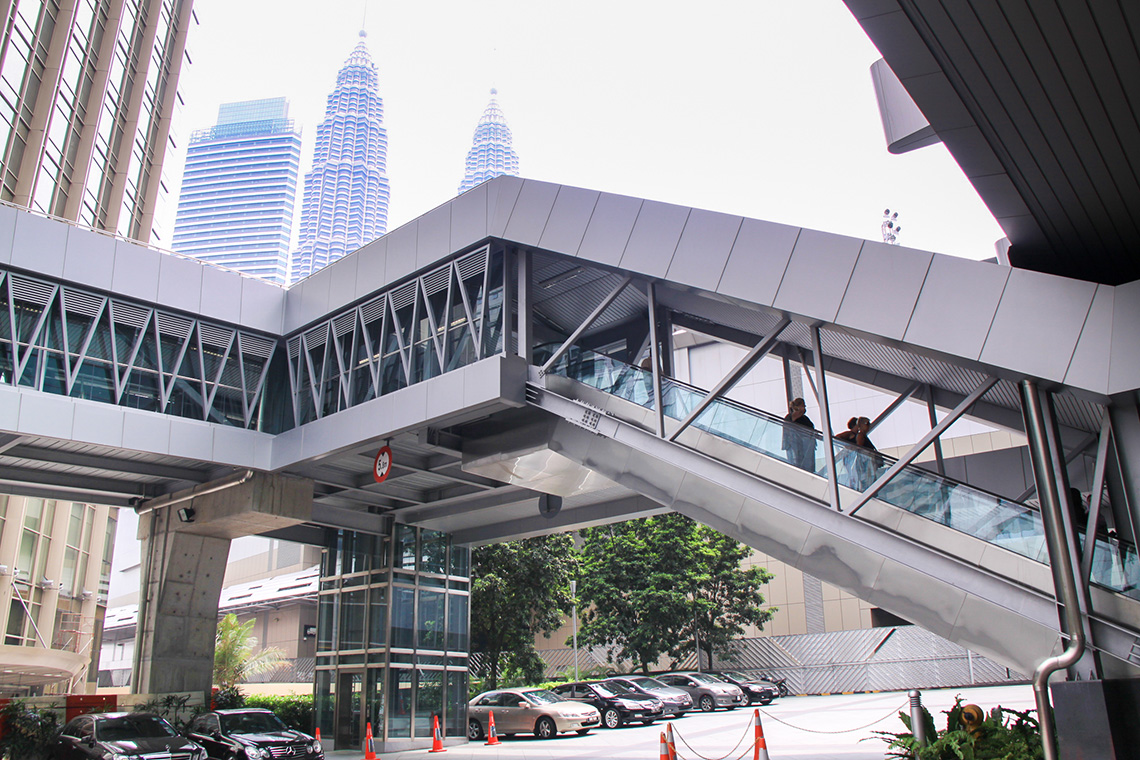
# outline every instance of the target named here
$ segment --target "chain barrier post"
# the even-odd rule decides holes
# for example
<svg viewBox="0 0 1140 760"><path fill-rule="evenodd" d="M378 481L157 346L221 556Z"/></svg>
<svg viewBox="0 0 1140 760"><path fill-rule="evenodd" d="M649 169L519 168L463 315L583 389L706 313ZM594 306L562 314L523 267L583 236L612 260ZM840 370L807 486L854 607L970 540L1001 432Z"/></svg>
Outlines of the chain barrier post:
<svg viewBox="0 0 1140 760"><path fill-rule="evenodd" d="M918 746L926 746L927 740L925 733L925 723L922 716L921 694L919 690L911 690L909 693L910 706L911 728L915 741Z"/></svg>

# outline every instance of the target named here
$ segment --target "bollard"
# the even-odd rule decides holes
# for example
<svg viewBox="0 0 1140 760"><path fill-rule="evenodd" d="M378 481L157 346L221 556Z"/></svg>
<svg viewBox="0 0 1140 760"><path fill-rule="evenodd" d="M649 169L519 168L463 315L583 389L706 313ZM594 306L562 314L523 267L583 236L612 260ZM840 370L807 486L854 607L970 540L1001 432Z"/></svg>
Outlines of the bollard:
<svg viewBox="0 0 1140 760"><path fill-rule="evenodd" d="M927 740L925 733L925 723L923 719L921 700L921 694L919 690L909 690L910 706L911 728L917 746L926 746Z"/></svg>

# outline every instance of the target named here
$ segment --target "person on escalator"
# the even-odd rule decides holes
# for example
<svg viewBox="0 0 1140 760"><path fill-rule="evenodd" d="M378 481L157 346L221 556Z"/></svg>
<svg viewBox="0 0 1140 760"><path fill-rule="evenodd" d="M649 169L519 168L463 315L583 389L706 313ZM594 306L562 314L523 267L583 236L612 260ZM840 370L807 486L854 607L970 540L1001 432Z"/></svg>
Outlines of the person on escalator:
<svg viewBox="0 0 1140 760"><path fill-rule="evenodd" d="M786 453L789 462L800 468L810 472L815 472L816 448L816 440L814 434L814 425L806 413L806 404L803 398L796 398L789 403L789 412L784 419L786 423L783 427L782 448Z"/></svg>
<svg viewBox="0 0 1140 760"><path fill-rule="evenodd" d="M848 430L834 436L836 440L844 441L852 447L867 449L864 453L848 447L841 457L848 476L846 485L859 491L865 491L874 480L881 458L876 448L869 437L870 421L868 417L852 417L848 422Z"/></svg>

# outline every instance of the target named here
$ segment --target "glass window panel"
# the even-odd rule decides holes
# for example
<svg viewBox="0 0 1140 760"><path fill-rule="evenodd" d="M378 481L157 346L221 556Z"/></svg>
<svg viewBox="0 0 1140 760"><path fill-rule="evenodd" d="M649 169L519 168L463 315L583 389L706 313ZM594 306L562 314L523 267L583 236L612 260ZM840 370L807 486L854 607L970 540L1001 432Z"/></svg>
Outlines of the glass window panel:
<svg viewBox="0 0 1140 760"><path fill-rule="evenodd" d="M337 594L326 594L319 597L319 609L317 647L317 651L331 651L335 649L334 643L337 635Z"/></svg>
<svg viewBox="0 0 1140 760"><path fill-rule="evenodd" d="M341 601L341 613L339 643L340 649L358 649L364 647L365 608L366 590L361 589L356 591L342 593L340 597Z"/></svg>
<svg viewBox="0 0 1140 760"><path fill-rule="evenodd" d="M421 557L420 572L442 574L446 572L447 535L443 532L424 529L421 534Z"/></svg>
<svg viewBox="0 0 1140 760"><path fill-rule="evenodd" d="M369 608L369 637L368 646L373 647L384 646L387 642L387 587L377 587L370 590L371 598Z"/></svg>
<svg viewBox="0 0 1140 760"><path fill-rule="evenodd" d="M469 577L470 567L470 549L465 546L452 545L451 550L449 575Z"/></svg>
<svg viewBox="0 0 1140 760"><path fill-rule="evenodd" d="M387 671L382 668L374 668L367 671L367 681L365 697L368 720L371 724L374 738L380 740L384 735L386 715L385 704L385 679Z"/></svg>
<svg viewBox="0 0 1140 760"><path fill-rule="evenodd" d="M445 732L447 736L463 736L467 726L467 686L468 674L464 672L449 671L446 675L447 685Z"/></svg>
<svg viewBox="0 0 1140 760"><path fill-rule="evenodd" d="M417 670L418 678L415 711L415 733L417 738L432 736L433 715L443 723L443 688L444 672L439 670Z"/></svg>
<svg viewBox="0 0 1140 760"><path fill-rule="evenodd" d="M398 525L396 529L395 542L394 567L400 569L414 570L416 558L416 528L406 525Z"/></svg>
<svg viewBox="0 0 1140 760"><path fill-rule="evenodd" d="M444 649L445 603L447 595L443 592L421 589L419 593L418 622L418 643L421 648L440 650Z"/></svg>
<svg viewBox="0 0 1140 760"><path fill-rule="evenodd" d="M335 737L334 718L335 694L335 671L329 670L320 670L315 673L315 719L316 725L326 737Z"/></svg>
<svg viewBox="0 0 1140 760"><path fill-rule="evenodd" d="M454 652L468 652L468 614L469 600L467 596L453 594L448 596L447 650Z"/></svg>
<svg viewBox="0 0 1140 760"><path fill-rule="evenodd" d="M415 618L414 614L415 590L401 587L394 587L392 591L391 634L391 645L395 647L403 647L410 648L414 646L414 636Z"/></svg>
<svg viewBox="0 0 1140 760"><path fill-rule="evenodd" d="M414 670L406 669L390 669L389 674L389 680L388 701L389 705L388 718L388 738L407 738L411 736L412 698L412 683Z"/></svg>

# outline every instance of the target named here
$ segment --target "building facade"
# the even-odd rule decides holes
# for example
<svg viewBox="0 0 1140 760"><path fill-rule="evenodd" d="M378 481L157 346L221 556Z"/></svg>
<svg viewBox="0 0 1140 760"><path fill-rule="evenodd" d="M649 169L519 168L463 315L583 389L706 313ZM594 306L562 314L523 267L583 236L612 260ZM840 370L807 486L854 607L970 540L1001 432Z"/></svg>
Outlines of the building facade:
<svg viewBox="0 0 1140 760"><path fill-rule="evenodd" d="M0 495L0 629L4 634L0 649L0 692L5 696L26 696L47 693L80 693L93 690L110 574L118 508L27 497Z"/></svg>
<svg viewBox="0 0 1140 760"><path fill-rule="evenodd" d="M465 174L457 190L457 194L462 194L477 185L496 176L504 175L519 176L519 157L512 146L513 137L504 115L496 99L497 89L491 89L491 98L475 129L472 145L466 157Z"/></svg>
<svg viewBox="0 0 1140 760"><path fill-rule="evenodd" d="M0 47L0 199L145 242L150 240L173 112L191 15L192 0L90 0L86 2L59 2L55 0L21 0L5 4L0 14L5 30Z"/></svg>
<svg viewBox="0 0 1140 760"><path fill-rule="evenodd" d="M335 88L328 98L325 117L318 127L312 169L306 174L298 247L293 259L291 277L295 281L306 277L385 233L387 228L390 189L387 174L387 132L383 122L383 101L379 94L377 68L360 33L362 38L338 73Z"/></svg>
<svg viewBox="0 0 1140 760"><path fill-rule="evenodd" d="M173 238L173 248L180 253L281 284L286 282L300 161L301 135L288 115L288 104L285 97L221 104L215 126L192 133L188 149Z"/></svg>

